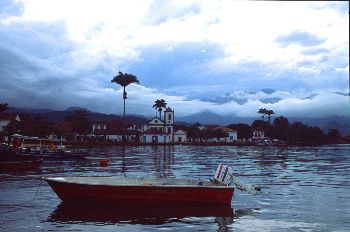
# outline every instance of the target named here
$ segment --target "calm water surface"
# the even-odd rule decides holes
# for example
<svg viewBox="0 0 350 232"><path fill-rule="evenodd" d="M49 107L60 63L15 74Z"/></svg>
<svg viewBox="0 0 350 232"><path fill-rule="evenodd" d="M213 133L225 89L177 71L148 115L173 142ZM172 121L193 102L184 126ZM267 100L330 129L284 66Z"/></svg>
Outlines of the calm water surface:
<svg viewBox="0 0 350 232"><path fill-rule="evenodd" d="M350 231L350 145L338 145L340 146L272 148L254 147L220 147L184 146L162 147L128 147L124 150L120 147L111 147L92 150L87 159L66 161L44 161L41 171L18 172L0 172L0 231L162 231L166 230L187 231ZM44 176L71 175L83 175L117 176L125 174L131 177L157 177L206 179L212 177L216 168L219 163L229 164L240 179L248 183L260 184L263 188L261 195L253 196L237 190L231 207L209 208L204 207L132 208L73 207L63 204L47 184L40 179ZM112 161L111 166L105 168L99 167L99 160L106 158Z"/></svg>

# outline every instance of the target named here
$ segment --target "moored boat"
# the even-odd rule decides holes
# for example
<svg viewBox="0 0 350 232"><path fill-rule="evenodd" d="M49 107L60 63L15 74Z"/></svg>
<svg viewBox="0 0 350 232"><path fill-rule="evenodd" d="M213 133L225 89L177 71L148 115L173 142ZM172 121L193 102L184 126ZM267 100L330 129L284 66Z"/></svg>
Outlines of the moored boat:
<svg viewBox="0 0 350 232"><path fill-rule="evenodd" d="M234 191L235 186L227 186L223 184L215 183L209 181L202 181L182 179L168 179L164 178L146 179L123 177L45 177L45 179L60 199L65 202L86 202L105 203L123 205L135 204L148 205L164 205L201 204L230 205Z"/></svg>
<svg viewBox="0 0 350 232"><path fill-rule="evenodd" d="M125 205L135 204L142 205L230 205L236 187L240 190L249 192L254 195L259 194L261 187L242 183L232 173L232 169L225 165L220 164L216 171L213 179L207 180L174 179L162 178L147 179L141 178L95 176L47 177L43 177L62 201L75 203L79 202L98 203L103 203Z"/></svg>
<svg viewBox="0 0 350 232"><path fill-rule="evenodd" d="M8 151L8 152L0 154L0 170L4 170L8 171L9 170L18 171L34 169L38 169L40 167L43 160L42 157L34 155L28 154L17 153L13 151Z"/></svg>
<svg viewBox="0 0 350 232"><path fill-rule="evenodd" d="M63 144L67 141L63 139L58 139L50 138L46 139L42 138L26 136L15 134L11 136L12 138L12 145L6 144L0 144L0 154L29 154L34 155L41 156L45 159L84 159L88 153L88 149L66 147L68 146Z"/></svg>
<svg viewBox="0 0 350 232"><path fill-rule="evenodd" d="M121 177L85 176L57 177L44 177L53 190L62 201L74 203L83 202L91 204L92 203L127 205L149 205L153 206L162 205L231 205L231 203L235 188L256 195L261 191L261 187L243 183L233 176L232 169L225 165L220 164L213 178L208 180L199 180L167 178L156 178L152 179Z"/></svg>

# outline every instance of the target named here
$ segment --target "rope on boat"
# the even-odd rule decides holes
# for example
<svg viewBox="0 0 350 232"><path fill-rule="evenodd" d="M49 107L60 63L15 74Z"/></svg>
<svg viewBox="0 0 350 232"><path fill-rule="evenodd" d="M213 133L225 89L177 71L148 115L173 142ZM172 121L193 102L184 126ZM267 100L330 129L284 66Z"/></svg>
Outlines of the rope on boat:
<svg viewBox="0 0 350 232"><path fill-rule="evenodd" d="M26 202L25 204L28 205L32 205L32 203L36 198L39 191L41 185L44 180L43 178L40 182L40 183L34 196L32 200Z"/></svg>

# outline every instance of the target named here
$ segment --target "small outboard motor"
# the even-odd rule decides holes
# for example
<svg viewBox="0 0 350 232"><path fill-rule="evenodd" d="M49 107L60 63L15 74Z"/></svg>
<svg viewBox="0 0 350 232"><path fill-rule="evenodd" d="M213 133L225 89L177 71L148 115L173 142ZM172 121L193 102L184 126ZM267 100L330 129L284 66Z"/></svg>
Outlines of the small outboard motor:
<svg viewBox="0 0 350 232"><path fill-rule="evenodd" d="M217 169L214 176L214 181L216 181L225 185L233 185L237 188L242 191L246 191L252 194L252 195L256 195L260 193L262 187L249 184L246 184L238 180L233 174L233 172L231 168L226 165L220 164Z"/></svg>

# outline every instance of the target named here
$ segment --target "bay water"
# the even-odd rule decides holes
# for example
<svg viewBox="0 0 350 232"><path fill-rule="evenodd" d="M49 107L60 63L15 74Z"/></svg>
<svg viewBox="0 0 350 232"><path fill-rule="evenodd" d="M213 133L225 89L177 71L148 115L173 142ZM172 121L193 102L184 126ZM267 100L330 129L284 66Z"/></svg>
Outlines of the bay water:
<svg viewBox="0 0 350 232"><path fill-rule="evenodd" d="M350 231L350 145L339 145L312 147L246 147L224 146L182 146L147 146L121 147L107 147L91 149L86 159L72 160L44 160L41 169L23 172L0 171L0 231L153 231ZM262 187L262 193L256 196L236 190L231 205L223 208L189 207L131 208L105 207L72 207L62 202L42 178L46 176L123 176L151 178L156 177L200 179L208 179L213 177L215 170L220 163L229 165L240 180L247 183L257 184ZM99 167L100 159L108 159L112 163L107 167Z"/></svg>

